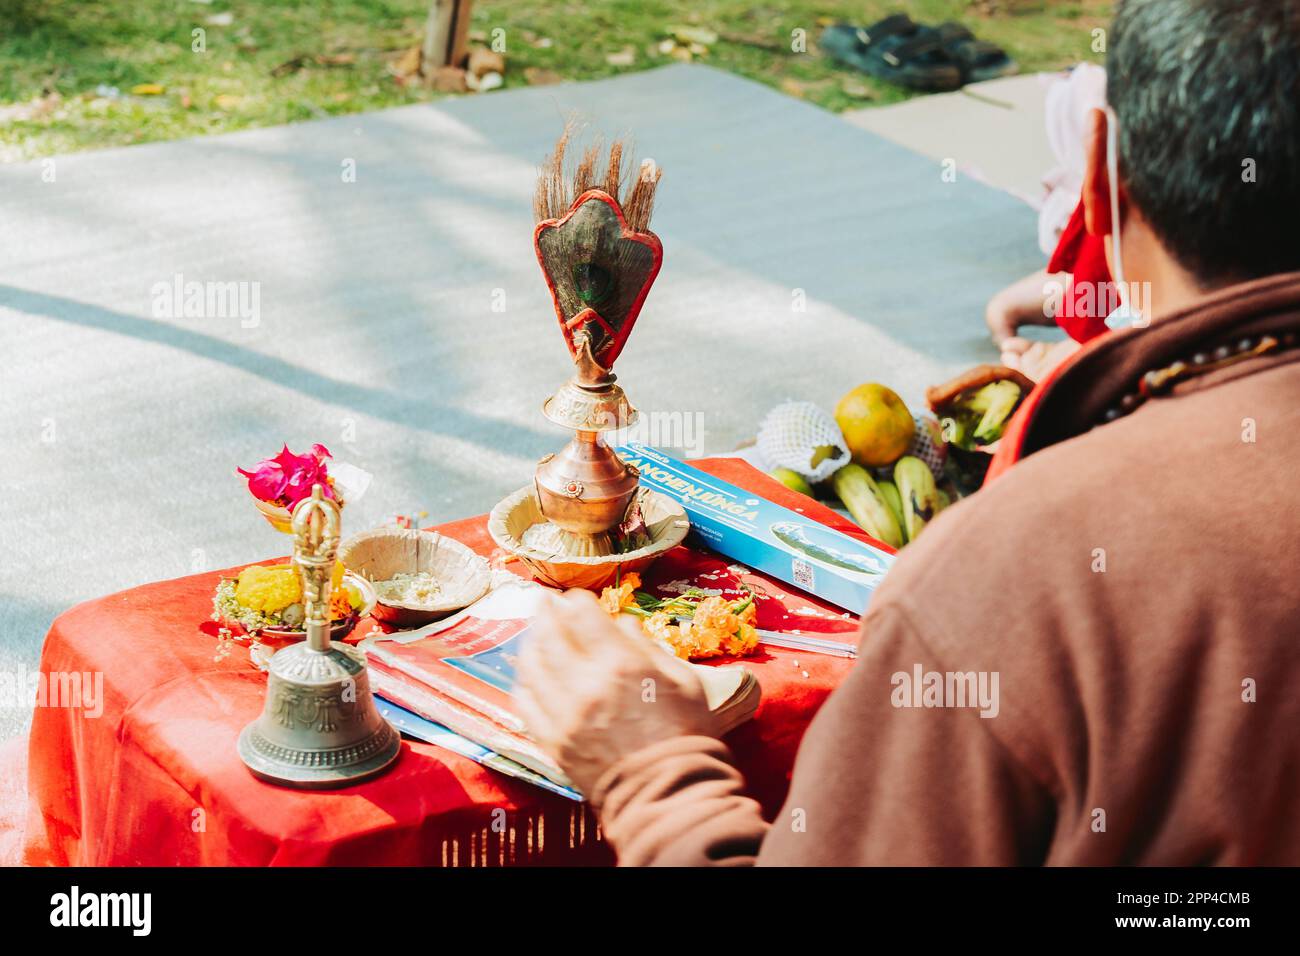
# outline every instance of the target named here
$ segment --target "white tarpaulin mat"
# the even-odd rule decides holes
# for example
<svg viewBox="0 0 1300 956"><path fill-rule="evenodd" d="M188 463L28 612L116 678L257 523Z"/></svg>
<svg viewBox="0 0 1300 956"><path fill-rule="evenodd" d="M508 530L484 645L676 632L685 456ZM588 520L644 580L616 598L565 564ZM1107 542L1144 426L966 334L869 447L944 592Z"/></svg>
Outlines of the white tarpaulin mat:
<svg viewBox="0 0 1300 956"><path fill-rule="evenodd" d="M537 88L202 139L103 151L0 167L0 321L4 330L0 473L4 561L0 573L0 669L32 668L51 617L77 601L146 581L265 558L287 547L255 511L235 471L288 445L297 452L318 441L376 476L367 496L346 517L345 533L423 509L431 523L479 513L528 480L536 459L566 439L540 416L540 402L567 378L569 363L531 246L531 198L537 165L574 109L607 135L634 133L637 151L665 169L652 227L665 243L664 266L618 367L621 382L650 425L639 437L692 455L730 452L782 399L809 399L829 408L843 391L865 380L888 383L919 409L923 388L970 364L997 359L982 323L983 303L999 286L1039 266L1033 212L1011 197L968 180L946 181L941 166L801 102L723 72L684 64L600 82ZM204 315L186 315L187 284L204 289ZM15 732L24 715L0 712L0 737Z"/></svg>

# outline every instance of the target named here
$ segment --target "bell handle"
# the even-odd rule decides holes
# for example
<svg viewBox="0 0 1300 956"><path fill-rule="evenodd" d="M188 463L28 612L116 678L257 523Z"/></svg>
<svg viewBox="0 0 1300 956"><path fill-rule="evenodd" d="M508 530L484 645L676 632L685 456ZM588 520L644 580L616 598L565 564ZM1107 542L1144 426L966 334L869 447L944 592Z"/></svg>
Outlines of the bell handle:
<svg viewBox="0 0 1300 956"><path fill-rule="evenodd" d="M292 524L296 536L295 561L299 568L305 616L305 632L307 645L314 651L323 652L330 650L330 602L333 566L337 552L340 518L338 504L324 497L323 488L319 483L313 486L312 496L300 502L293 511Z"/></svg>

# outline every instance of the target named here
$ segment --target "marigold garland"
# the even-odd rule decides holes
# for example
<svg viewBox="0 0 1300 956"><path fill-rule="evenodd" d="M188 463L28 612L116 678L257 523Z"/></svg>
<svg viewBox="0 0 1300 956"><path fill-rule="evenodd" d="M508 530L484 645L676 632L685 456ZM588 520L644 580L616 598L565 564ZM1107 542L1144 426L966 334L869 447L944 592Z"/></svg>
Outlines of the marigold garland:
<svg viewBox="0 0 1300 956"><path fill-rule="evenodd" d="M642 584L638 574L630 573L603 590L600 599L601 606L612 616L627 613L641 618L643 631L647 636L665 642L681 659L696 660L728 655L742 656L753 652L759 642L756 626L756 606L752 593L733 601L695 589L689 589L679 596L662 599L638 590Z"/></svg>

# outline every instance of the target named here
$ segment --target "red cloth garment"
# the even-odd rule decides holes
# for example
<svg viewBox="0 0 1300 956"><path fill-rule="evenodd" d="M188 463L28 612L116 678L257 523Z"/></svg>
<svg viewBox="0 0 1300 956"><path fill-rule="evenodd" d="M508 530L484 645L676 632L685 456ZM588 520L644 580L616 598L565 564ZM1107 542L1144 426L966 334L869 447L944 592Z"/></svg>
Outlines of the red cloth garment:
<svg viewBox="0 0 1300 956"><path fill-rule="evenodd" d="M1109 271L1103 238L1091 235L1086 229L1084 208L1081 200L1064 230L1047 267L1049 273L1071 272L1070 286L1066 292L1056 323L1081 345L1092 342L1109 330L1105 323L1110 304L1119 302ZM1021 457L1024 435L1047 385L1055 380L1078 359L1084 350L1080 350L1050 371L1024 400L1005 429L984 480L985 486L1002 474Z"/></svg>
<svg viewBox="0 0 1300 956"><path fill-rule="evenodd" d="M387 774L366 783L330 792L291 791L255 780L237 757L236 737L262 710L266 678L250 664L243 644L218 660L216 639L202 627L210 619L212 595L222 571L150 584L78 605L54 620L42 651L42 674L103 674L103 708L37 707L30 734L26 862L36 865L405 865L606 864L614 862L588 807L511 779L430 744L404 740L399 760ZM762 702L755 718L726 737L757 798L771 816L785 798L797 748L813 715L851 668L852 660L766 647L744 661L762 685ZM693 465L860 539L866 537L851 522L734 458L694 461ZM438 528L485 555L494 551L483 515Z"/></svg>
<svg viewBox="0 0 1300 956"><path fill-rule="evenodd" d="M1108 331L1105 319L1110 310L1107 305L1118 301L1107 263L1103 238L1089 233L1086 228L1083 204L1081 200L1062 233L1047 267L1048 273L1068 272L1071 276L1056 323L1075 340L1082 344Z"/></svg>

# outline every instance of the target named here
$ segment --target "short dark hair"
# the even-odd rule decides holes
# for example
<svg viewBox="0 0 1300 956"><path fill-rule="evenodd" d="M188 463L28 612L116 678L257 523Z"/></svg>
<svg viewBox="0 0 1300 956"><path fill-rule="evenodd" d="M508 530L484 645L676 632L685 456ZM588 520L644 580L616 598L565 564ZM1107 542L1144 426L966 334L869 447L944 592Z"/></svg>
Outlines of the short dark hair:
<svg viewBox="0 0 1300 956"><path fill-rule="evenodd" d="M1109 40L1107 58L1108 99L1119 120L1120 181L1172 256L1206 285L1300 269L1300 67L1300 0L1119 0Z"/></svg>

